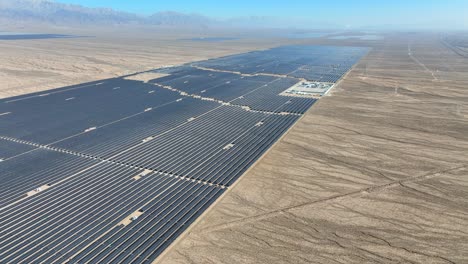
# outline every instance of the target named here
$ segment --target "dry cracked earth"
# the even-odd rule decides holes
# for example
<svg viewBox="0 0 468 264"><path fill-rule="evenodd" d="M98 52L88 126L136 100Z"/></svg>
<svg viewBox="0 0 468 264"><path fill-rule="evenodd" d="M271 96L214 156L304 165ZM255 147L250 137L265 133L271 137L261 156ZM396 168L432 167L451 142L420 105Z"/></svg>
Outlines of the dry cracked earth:
<svg viewBox="0 0 468 264"><path fill-rule="evenodd" d="M381 44L375 45L367 57L363 58L331 94L321 100L228 192L159 259L159 263L183 264L188 263L468 263L468 60L458 55L443 45L436 34L412 33L387 36Z"/></svg>

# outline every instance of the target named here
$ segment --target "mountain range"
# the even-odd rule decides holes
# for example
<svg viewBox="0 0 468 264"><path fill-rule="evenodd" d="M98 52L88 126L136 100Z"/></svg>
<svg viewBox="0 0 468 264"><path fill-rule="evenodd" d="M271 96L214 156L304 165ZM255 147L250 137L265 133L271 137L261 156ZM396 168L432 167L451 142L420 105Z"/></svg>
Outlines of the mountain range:
<svg viewBox="0 0 468 264"><path fill-rule="evenodd" d="M68 4L61 3L49 0L0 0L0 22L19 25L34 23L52 24L61 26L80 25L133 25L179 26L188 27L211 27L242 26L244 25L264 27L271 22L271 18L253 17L238 18L222 21L197 14L188 14L170 11L158 12L148 16L144 16L131 13L118 11L108 8L90 8L78 5Z"/></svg>
<svg viewBox="0 0 468 264"><path fill-rule="evenodd" d="M0 0L0 21L18 24L35 23L48 23L58 25L84 25L88 24L111 25L134 24L142 25L191 26L200 26L215 25L216 21L207 17L196 14L186 14L175 12L159 12L149 16L143 16L127 12L118 11L108 8L90 8L78 5L66 4L48 0Z"/></svg>
<svg viewBox="0 0 468 264"><path fill-rule="evenodd" d="M148 16L139 15L128 12L117 11L110 8L92 8L71 4L66 4L50 0L0 0L0 23L6 23L16 25L29 25L32 23L39 23L52 24L60 26L93 25L145 25L170 26L197 27L229 27L270 28L292 27L299 28L305 25L309 28L318 27L329 27L333 25L318 23L312 23L304 21L288 19L287 20L273 17L251 16L232 18L222 20L210 18L199 14L188 14L170 11L158 12Z"/></svg>

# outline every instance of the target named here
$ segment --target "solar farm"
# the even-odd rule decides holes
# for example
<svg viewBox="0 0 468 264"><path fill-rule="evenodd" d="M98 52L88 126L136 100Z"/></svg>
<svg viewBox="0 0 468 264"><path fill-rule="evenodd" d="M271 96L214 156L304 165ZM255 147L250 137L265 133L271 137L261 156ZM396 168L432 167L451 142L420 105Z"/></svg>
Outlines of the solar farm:
<svg viewBox="0 0 468 264"><path fill-rule="evenodd" d="M164 76L146 82L130 80L126 76L98 81L0 100L0 247L0 263L151 263L248 170L320 98L289 96L284 91L303 81L326 83L332 87L368 52L368 48L328 46L284 46L267 50L235 55L173 67L152 70Z"/></svg>

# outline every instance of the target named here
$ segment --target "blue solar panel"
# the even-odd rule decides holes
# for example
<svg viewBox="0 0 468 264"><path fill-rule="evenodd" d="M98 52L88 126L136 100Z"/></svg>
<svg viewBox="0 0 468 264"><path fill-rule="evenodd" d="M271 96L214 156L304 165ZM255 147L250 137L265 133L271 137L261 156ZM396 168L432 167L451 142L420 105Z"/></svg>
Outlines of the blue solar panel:
<svg viewBox="0 0 468 264"><path fill-rule="evenodd" d="M118 78L104 80L0 100L0 223L0 263L150 263L159 255L198 217L282 136L317 100L309 97L285 96L283 92L304 79L336 83L367 51L366 47L288 46L236 55L175 67L153 70L168 75L146 83Z"/></svg>

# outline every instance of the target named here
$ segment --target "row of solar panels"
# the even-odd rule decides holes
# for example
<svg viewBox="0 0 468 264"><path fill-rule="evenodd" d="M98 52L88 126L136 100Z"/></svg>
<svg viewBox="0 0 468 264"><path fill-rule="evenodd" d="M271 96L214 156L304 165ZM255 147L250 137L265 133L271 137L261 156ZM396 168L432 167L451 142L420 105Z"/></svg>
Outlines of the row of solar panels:
<svg viewBox="0 0 468 264"><path fill-rule="evenodd" d="M43 144L52 144L58 141L102 127L110 125L118 120L134 117L148 120L160 118L168 113L185 111L188 115L193 108L193 116L208 108L220 106L220 102L201 101L191 97L183 96L179 93L150 84L119 79L103 82L99 85L88 86L84 88L68 90L54 93L42 93L44 95L16 101L8 101L0 104L0 113L9 113L1 116L0 129L0 135L11 137ZM213 97L217 100L230 100L235 104L249 106L252 110L283 112L302 113L307 110L303 106L305 101L311 105L315 99L308 99L280 96L275 94L288 88L297 81L289 79L281 79L275 78L270 84L263 81L246 81L242 79L228 84L217 84L215 93L211 93L211 77L203 76L204 86L200 86L199 95ZM172 84L178 89L184 92L186 87L191 87L192 83L183 81L180 85ZM240 101L238 97L243 97L247 101ZM198 108L191 106L198 103L200 107ZM191 118L182 114L180 118ZM286 103L290 104L286 108L282 108ZM262 104L268 100L271 104ZM171 118L176 118L176 114L172 114ZM259 98L258 94L262 94L263 98ZM191 76L186 78L191 80Z"/></svg>
<svg viewBox="0 0 468 264"><path fill-rule="evenodd" d="M142 170L104 162L100 162L75 175L65 182L22 201L15 205L1 210L0 228L0 263L62 263L69 260L73 263L83 263L85 259L94 263L120 263L124 261L142 263L148 259L153 259L166 247L208 206L225 190L220 188L154 173L146 174L136 181L134 177L142 174ZM138 213L130 218L136 212Z"/></svg>
<svg viewBox="0 0 468 264"><path fill-rule="evenodd" d="M314 99L289 97L277 95L298 81L292 78L281 78L274 76L241 76L237 74L208 71L184 66L165 70L172 75L152 81L161 85L174 86L177 91L119 78L96 82L7 99L0 100L0 159L0 210L0 263L150 263L182 232L273 144L314 103ZM306 51L292 49L293 53L286 48L251 58L257 60L257 64L266 63L273 57L289 58ZM199 97L209 97L217 100L206 100ZM247 106L256 111L249 111L243 106Z"/></svg>
<svg viewBox="0 0 468 264"><path fill-rule="evenodd" d="M288 112L302 114L315 102L315 99L309 98L300 98L283 96L279 94L299 82L299 79L268 76L243 76L238 74L221 72L216 72L189 67L174 68L171 75L152 80L151 83L155 83L160 85L169 87L186 93L204 97L212 98L236 105L246 106L254 110L274 112ZM286 108L285 104L288 104Z"/></svg>
<svg viewBox="0 0 468 264"><path fill-rule="evenodd" d="M2 193L7 197L25 198L24 193L46 183L50 186L50 190L38 193L10 207L6 207L0 210L2 231L0 235L0 262L30 263L34 260L52 263L65 261L70 258L74 261L90 260L115 261L131 260L139 263L153 259L209 205L223 190L209 185L190 183L196 193L192 194L185 187L170 199L177 201L190 197L193 204L182 204L178 210L171 201L167 202L164 210L147 211L143 205L149 198L162 196L159 192L142 194L138 196L125 196L126 192L141 190L143 186L147 187L154 181L164 181L176 179L159 173L152 173L137 180L133 179L142 171L138 169L66 154L41 148L37 148L15 158L1 163L2 172L2 182L6 182ZM181 154L187 161L164 162L160 164L187 165L192 160L192 168L202 169L201 164L208 162L211 167L210 177L217 177L212 180L230 184L258 158L296 120L297 116L285 116L246 112L239 108L230 106L218 111L214 111L201 122L197 124L198 119L188 123L190 127L175 131L171 136L180 136L185 133L184 139L199 143L196 145L184 145L184 141L165 139L150 141L152 145L145 145L146 153L137 148L134 152L128 152L121 160L135 156L140 159L154 155L160 157L161 144L171 144L183 143L165 151L178 151L177 155L168 155L178 159ZM125 227L119 224L135 210L142 210L142 216ZM208 134L226 125L226 130L220 133ZM209 123L211 119L216 127L200 129ZM227 142L233 142L232 148L221 148ZM193 175L200 175L204 181L209 177L200 172ZM133 223L141 223L141 227L130 228ZM119 201L120 208L115 205L119 197L126 198ZM173 192L175 187L171 186L166 192ZM202 149L200 142L210 146ZM214 141L204 136L216 137ZM160 208L160 202L155 203L156 208ZM204 155L192 155L198 151ZM187 182L177 178L177 182ZM251 114L258 117L252 120ZM230 127L228 119L233 121Z"/></svg>
<svg viewBox="0 0 468 264"><path fill-rule="evenodd" d="M229 185L251 165L299 117L250 112L236 106L223 106L215 102L184 98L185 99L160 107L168 110L162 115L148 115L151 111L70 138L48 147L14 142L10 140L0 140L1 144L10 147L0 150L0 155L8 158L0 163L2 186L1 220L0 262L11 263L60 263L66 261L73 263L93 262L140 263L152 261L200 214L225 190L202 183L186 181L163 173L151 173L135 180L143 169L60 152L58 145L67 142L67 149L79 153L89 153L86 148L74 148L83 144L101 153L107 153L109 146L119 146L116 150L109 152L107 156L131 146L140 145L111 160L177 174L189 173L194 178ZM135 210L140 213L139 217L123 224ZM145 142L141 141L149 135L154 135L155 139ZM127 122L136 125L136 129L132 130ZM148 156L159 160L149 163ZM41 97L44 103L51 103L45 97ZM142 190L153 187L152 192ZM197 117L190 121L188 115ZM115 141L119 137L123 142ZM166 189L159 187L163 183Z"/></svg>
<svg viewBox="0 0 468 264"><path fill-rule="evenodd" d="M239 72L245 74L253 74L264 73L285 75L298 78L304 78L310 81L332 82L336 82L363 56L367 53L369 49L365 47L314 46L286 46L262 51L258 51L199 62L194 65L212 69L227 71Z"/></svg>
<svg viewBox="0 0 468 264"><path fill-rule="evenodd" d="M0 104L0 113L10 113L0 117L0 135L7 136L43 144L50 144L54 142L83 132L88 129L105 125L130 116L143 113L147 109L151 109L172 102L176 102L181 96L177 93L165 89L161 89L150 84L117 78L77 89L65 90L57 92L43 92L42 96L26 97L11 101L7 100Z"/></svg>

